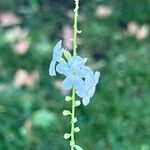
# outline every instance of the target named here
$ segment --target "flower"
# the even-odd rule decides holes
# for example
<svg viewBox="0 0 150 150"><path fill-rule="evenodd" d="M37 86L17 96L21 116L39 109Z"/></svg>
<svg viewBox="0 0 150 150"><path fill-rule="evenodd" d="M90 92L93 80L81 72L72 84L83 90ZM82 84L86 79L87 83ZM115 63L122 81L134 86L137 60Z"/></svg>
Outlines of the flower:
<svg viewBox="0 0 150 150"><path fill-rule="evenodd" d="M96 10L96 16L99 17L107 17L111 15L112 13L112 8L108 6L102 5L101 5L97 7Z"/></svg>
<svg viewBox="0 0 150 150"><path fill-rule="evenodd" d="M62 43L62 41L59 41L54 48L54 51L52 60L49 67L49 73L51 76L55 76L56 74L55 68L57 60L59 62L61 60L64 50L61 45Z"/></svg>
<svg viewBox="0 0 150 150"><path fill-rule="evenodd" d="M95 71L95 74L91 71L86 74L85 83L83 87L82 86L79 90L78 89L76 93L77 93L79 97L83 98L82 101L85 106L89 104L90 100L90 99L94 94L96 87L97 84L99 80L100 74L101 73L97 71L96 73Z"/></svg>
<svg viewBox="0 0 150 150"><path fill-rule="evenodd" d="M85 66L86 61L87 63L87 58L83 58L79 56L73 56L66 50L61 46L62 42L63 41L59 41L54 48L54 52L52 60L49 67L49 73L51 76L55 76L56 75L56 71L61 74L65 75L66 77L62 83L61 84L62 89L65 91L67 91L73 88L75 88L75 91L78 96L82 98L83 105L88 105L90 101L90 99L94 94L96 87L100 77L100 72L98 72L98 71L94 73L89 67ZM62 58L63 54L65 57L65 59ZM59 63L56 65L57 61Z"/></svg>
<svg viewBox="0 0 150 150"><path fill-rule="evenodd" d="M74 56L72 57L67 61L69 62L64 62L57 65L56 70L58 73L63 74L67 77L65 79L62 83L62 86L64 90L69 90L74 86L76 90L80 90L84 85L84 80L81 78L85 78L85 76L89 71L90 73L90 68L86 67L85 64L87 60L86 58L84 59L78 56Z"/></svg>
<svg viewBox="0 0 150 150"><path fill-rule="evenodd" d="M138 40L142 40L148 37L149 33L149 29L148 25L144 25L146 24L143 25L137 30L136 37Z"/></svg>
<svg viewBox="0 0 150 150"><path fill-rule="evenodd" d="M14 28L8 29L5 33L5 37L8 42L13 43L17 41L28 39L28 37L29 31L26 29L21 28L20 26L15 26L17 27L12 27Z"/></svg>
<svg viewBox="0 0 150 150"><path fill-rule="evenodd" d="M24 85L28 86L30 88L34 87L34 85L37 84L35 83L39 81L39 73L37 71L31 72L33 73L28 73L26 70L22 69L18 69L15 75L14 79L13 83L14 82L15 87L20 87Z"/></svg>
<svg viewBox="0 0 150 150"><path fill-rule="evenodd" d="M22 55L26 53L27 52L30 45L30 42L26 39L22 40L21 40L13 45L14 51L18 54Z"/></svg>
<svg viewBox="0 0 150 150"><path fill-rule="evenodd" d="M12 12L3 12L1 13L0 14L0 24L1 26L6 27L16 25L21 23L21 19Z"/></svg>

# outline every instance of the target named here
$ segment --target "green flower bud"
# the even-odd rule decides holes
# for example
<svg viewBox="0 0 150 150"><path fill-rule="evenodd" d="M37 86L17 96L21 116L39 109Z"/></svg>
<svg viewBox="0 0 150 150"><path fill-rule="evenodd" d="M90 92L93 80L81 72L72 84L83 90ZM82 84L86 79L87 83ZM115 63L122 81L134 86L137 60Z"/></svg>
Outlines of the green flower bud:
<svg viewBox="0 0 150 150"><path fill-rule="evenodd" d="M75 123L77 122L77 118L75 116L71 122L72 124L72 122Z"/></svg>
<svg viewBox="0 0 150 150"><path fill-rule="evenodd" d="M78 99L76 102L75 100L75 105L76 107L81 105L81 103Z"/></svg>
<svg viewBox="0 0 150 150"><path fill-rule="evenodd" d="M78 150L83 150L80 146L76 145L74 145L75 149Z"/></svg>
<svg viewBox="0 0 150 150"><path fill-rule="evenodd" d="M65 99L65 101L69 102L70 101L73 99L69 96L66 96Z"/></svg>
<svg viewBox="0 0 150 150"><path fill-rule="evenodd" d="M81 30L77 30L78 35L79 34L83 32Z"/></svg>
<svg viewBox="0 0 150 150"><path fill-rule="evenodd" d="M71 135L69 133L65 133L64 135L64 139L69 139Z"/></svg>
<svg viewBox="0 0 150 150"><path fill-rule="evenodd" d="M64 116L71 115L71 112L68 110L64 110L63 113Z"/></svg>
<svg viewBox="0 0 150 150"><path fill-rule="evenodd" d="M80 128L79 127L75 127L74 130L74 132L80 132Z"/></svg>
<svg viewBox="0 0 150 150"><path fill-rule="evenodd" d="M71 53L69 51L65 50L64 53L64 55L67 60L71 57Z"/></svg>

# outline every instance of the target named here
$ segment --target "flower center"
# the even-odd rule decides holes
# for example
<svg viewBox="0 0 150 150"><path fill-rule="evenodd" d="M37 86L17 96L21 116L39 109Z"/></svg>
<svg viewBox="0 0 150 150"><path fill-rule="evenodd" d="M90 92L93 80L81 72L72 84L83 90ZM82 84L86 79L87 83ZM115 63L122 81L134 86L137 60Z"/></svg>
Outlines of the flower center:
<svg viewBox="0 0 150 150"><path fill-rule="evenodd" d="M77 75L77 71L76 70L72 70L72 75L75 76Z"/></svg>

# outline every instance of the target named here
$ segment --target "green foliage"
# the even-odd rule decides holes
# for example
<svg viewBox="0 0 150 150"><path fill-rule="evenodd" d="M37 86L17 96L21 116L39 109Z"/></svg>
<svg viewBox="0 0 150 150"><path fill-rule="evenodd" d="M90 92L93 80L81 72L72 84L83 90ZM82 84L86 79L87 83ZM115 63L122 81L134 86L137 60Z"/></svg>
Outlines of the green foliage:
<svg viewBox="0 0 150 150"><path fill-rule="evenodd" d="M32 120L33 127L34 126L41 127L42 128L46 128L50 127L53 128L51 127L56 126L56 120L57 122L56 116L52 113L51 113L46 110L39 110L35 112L34 113L31 120Z"/></svg>
<svg viewBox="0 0 150 150"><path fill-rule="evenodd" d="M86 107L80 106L77 110L77 116L81 131L76 139L77 143L86 150L150 150L150 145L150 95L149 91L150 87L150 70L149 66L150 54L150 40L149 35L145 38L141 40L137 39L135 35L131 35L127 34L127 27L129 22L134 21L140 26L144 24L150 27L149 21L150 8L149 1L143 0L108 0L104 1L92 0L84 0L80 2L79 29L84 30L80 36L80 43L78 51L85 57L89 58L90 65L95 69L100 69L101 73L101 80L95 95L92 99L90 104ZM63 139L63 135L68 129L68 119L64 120L62 113L64 109L68 108L68 104L64 101L64 93L60 88L59 81L49 77L48 72L49 62L53 47L62 36L62 27L67 24L72 25L73 20L65 14L69 9L73 10L74 1L41 0L23 1L25 0L0 1L0 13L6 11L12 11L22 19L18 26L29 30L28 40L30 41L30 46L27 52L22 55L15 52L13 46L15 42L10 39L6 38L6 33L15 26L0 27L0 150L17 150L21 149L34 150L68 150L68 143ZM31 75L33 71L37 71L39 75L39 79L33 86L29 86L27 83L20 87L15 86L15 82L14 78L18 69L24 69ZM99 17L95 15L95 10L100 5L110 6L113 12L107 17Z"/></svg>

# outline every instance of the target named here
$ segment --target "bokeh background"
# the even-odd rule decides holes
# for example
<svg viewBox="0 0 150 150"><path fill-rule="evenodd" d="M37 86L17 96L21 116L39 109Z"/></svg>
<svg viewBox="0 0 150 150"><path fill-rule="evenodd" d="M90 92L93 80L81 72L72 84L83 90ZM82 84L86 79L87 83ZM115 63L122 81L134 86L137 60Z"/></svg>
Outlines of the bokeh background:
<svg viewBox="0 0 150 150"><path fill-rule="evenodd" d="M88 57L88 65L95 70L100 70L101 74L101 78L95 94L87 108L81 105L77 110L78 125L82 131L76 137L76 142L86 150L150 150L150 34L150 0L80 0L79 28L83 31L78 38L78 53L84 57ZM63 100L66 94L61 88L62 76L52 77L48 76L48 68L54 45L61 39L63 39L64 47L71 50L72 46L70 39L72 35L74 0L0 0L0 150L69 150L68 141L63 139L63 134L69 131L69 118L62 117L62 111L71 106Z"/></svg>

